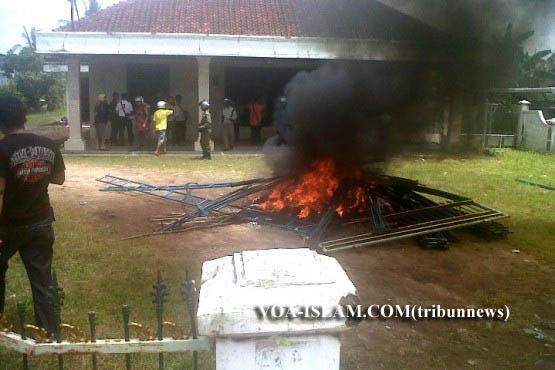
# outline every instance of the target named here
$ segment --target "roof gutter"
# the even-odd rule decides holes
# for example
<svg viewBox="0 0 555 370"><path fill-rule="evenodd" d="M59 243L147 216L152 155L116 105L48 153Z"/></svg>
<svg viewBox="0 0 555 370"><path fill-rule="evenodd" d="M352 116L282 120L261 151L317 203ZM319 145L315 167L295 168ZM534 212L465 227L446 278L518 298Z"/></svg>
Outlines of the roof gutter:
<svg viewBox="0 0 555 370"><path fill-rule="evenodd" d="M388 61L407 61L424 59L416 49L405 43L397 41L389 41L366 39L346 39L299 37L252 36L224 35L141 33L64 32L63 32L37 32L37 53L55 55L132 55L183 56L242 57L309 59L334 59Z"/></svg>

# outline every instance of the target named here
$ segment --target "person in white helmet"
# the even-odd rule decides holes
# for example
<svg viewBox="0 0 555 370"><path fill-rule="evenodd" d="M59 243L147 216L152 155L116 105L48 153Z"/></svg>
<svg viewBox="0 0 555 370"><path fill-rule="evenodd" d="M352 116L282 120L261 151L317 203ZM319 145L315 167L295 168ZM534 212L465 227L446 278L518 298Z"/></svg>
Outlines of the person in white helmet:
<svg viewBox="0 0 555 370"><path fill-rule="evenodd" d="M168 109L168 104L164 101L159 101L157 104L157 109L153 116L153 120L156 132L157 138L157 145L154 155L158 156L166 153L167 133L168 121L168 117L173 114L173 110Z"/></svg>
<svg viewBox="0 0 555 370"><path fill-rule="evenodd" d="M211 118L209 110L210 106L209 102L206 100L202 100L199 104L202 111L202 115L198 127L198 131L200 135L200 144L203 152L202 159L211 160L211 149L210 145L211 137Z"/></svg>

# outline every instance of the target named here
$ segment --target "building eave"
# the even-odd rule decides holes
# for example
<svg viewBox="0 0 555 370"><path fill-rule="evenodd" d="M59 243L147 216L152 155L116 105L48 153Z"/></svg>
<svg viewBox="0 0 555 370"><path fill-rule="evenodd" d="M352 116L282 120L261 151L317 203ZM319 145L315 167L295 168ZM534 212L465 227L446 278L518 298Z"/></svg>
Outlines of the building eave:
<svg viewBox="0 0 555 370"><path fill-rule="evenodd" d="M55 55L144 55L169 56L249 57L295 59L329 59L391 61L408 61L421 60L422 56L415 48L404 42L366 39L340 39L330 38L225 35L142 33L63 32L37 32L37 53Z"/></svg>

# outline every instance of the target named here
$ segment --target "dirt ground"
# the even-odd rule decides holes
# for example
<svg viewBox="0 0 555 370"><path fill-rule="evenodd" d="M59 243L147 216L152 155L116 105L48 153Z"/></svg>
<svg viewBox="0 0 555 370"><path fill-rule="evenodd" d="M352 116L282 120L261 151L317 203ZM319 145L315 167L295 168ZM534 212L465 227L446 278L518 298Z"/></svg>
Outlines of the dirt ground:
<svg viewBox="0 0 555 370"><path fill-rule="evenodd" d="M342 369L462 369L466 368L487 369L555 369L555 343L536 339L524 333L524 329L535 326L554 336L555 330L555 272L552 267L544 266L533 257L524 253L513 253L507 242L485 242L469 234L461 234L461 240L446 251L423 250L410 240L384 245L340 252L334 255L345 269L357 288L362 304L415 304L425 306L439 303L444 307L498 307L507 304L511 310L511 317L508 323L470 320L435 320L412 322L394 320L362 322L352 330L342 334ZM153 216L182 210L179 205L146 196L99 192L95 178L107 173L152 183L180 183L209 180L205 178L187 178L186 174L163 171L156 173L135 168L112 169L69 164L66 185L51 190L53 202L70 202L93 208L95 213L117 226L122 237L152 231L155 227L148 219ZM201 264L205 260L227 255L240 250L285 247L303 247L303 241L291 233L244 223L205 231L198 231L154 237L160 252L174 259Z"/></svg>

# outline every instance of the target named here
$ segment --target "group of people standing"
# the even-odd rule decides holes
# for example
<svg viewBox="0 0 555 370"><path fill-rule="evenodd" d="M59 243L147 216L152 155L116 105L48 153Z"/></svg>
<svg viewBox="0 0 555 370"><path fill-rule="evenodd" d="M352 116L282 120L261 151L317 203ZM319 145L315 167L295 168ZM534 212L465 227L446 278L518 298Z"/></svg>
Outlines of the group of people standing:
<svg viewBox="0 0 555 370"><path fill-rule="evenodd" d="M153 143L152 136L154 127L149 104L140 96L135 97L132 104L126 93L120 94L116 92L112 94L112 99L109 103L105 94L99 94L95 107L94 124L97 142L96 150L106 150L111 146L122 146L126 145L133 146L137 149L149 149ZM169 119L170 140L177 145L185 144L186 125L190 115L182 106L182 98L180 94L174 97L169 97L168 102L164 102L166 108L171 109L172 113Z"/></svg>
<svg viewBox="0 0 555 370"><path fill-rule="evenodd" d="M261 144L262 140L261 132L267 112L265 99L261 98L249 101L246 105L237 108L231 99L224 99L221 122L222 124L222 134L224 150L229 150L233 149L234 143L238 141L240 128L239 116L243 117L247 116L250 129L250 143L253 145L257 145Z"/></svg>
<svg viewBox="0 0 555 370"><path fill-rule="evenodd" d="M131 103L127 94L113 93L112 99L109 103L105 94L99 94L97 102L95 106L94 125L96 133L96 150L107 150L112 146L121 146L128 145L133 147L137 150L147 150L156 145L155 155L165 154L167 142L173 145L185 145L188 122L191 116L182 106L182 96L169 97L165 100L158 101L155 110L151 112L151 106L140 96L135 97ZM261 131L266 111L266 104L263 98L251 101L238 111L234 102L227 98L223 100L222 118L216 121L221 124L223 150L232 150L239 138L240 124L240 117L245 117L248 121L251 129L250 142L254 145L261 144ZM198 103L203 113L201 121L197 129L202 139L208 136L205 132L211 131L211 121L208 102L204 100ZM210 129L206 128L206 121L210 121ZM204 151L203 158L208 158L209 154Z"/></svg>

